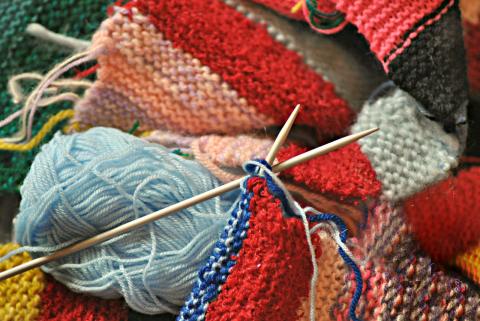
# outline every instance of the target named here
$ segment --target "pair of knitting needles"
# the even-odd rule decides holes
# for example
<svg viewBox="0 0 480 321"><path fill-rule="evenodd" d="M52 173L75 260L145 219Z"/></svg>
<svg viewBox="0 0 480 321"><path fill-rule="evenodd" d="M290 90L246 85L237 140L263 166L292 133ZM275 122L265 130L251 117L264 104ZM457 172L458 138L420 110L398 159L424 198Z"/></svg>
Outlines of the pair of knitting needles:
<svg viewBox="0 0 480 321"><path fill-rule="evenodd" d="M149 223L176 212L238 188L239 188L245 178L241 178L177 203L142 217L126 223L107 231L101 233L95 236L57 251L49 255L37 258L0 273L0 281L4 280L19 274L90 247ZM280 172L319 156L335 150L358 140L378 130L378 128L371 129L347 136L294 157L284 162L276 164L272 167L272 171L276 173ZM300 109L300 105L297 105L277 136L265 160L271 165L274 161L278 151L285 141L291 129Z"/></svg>

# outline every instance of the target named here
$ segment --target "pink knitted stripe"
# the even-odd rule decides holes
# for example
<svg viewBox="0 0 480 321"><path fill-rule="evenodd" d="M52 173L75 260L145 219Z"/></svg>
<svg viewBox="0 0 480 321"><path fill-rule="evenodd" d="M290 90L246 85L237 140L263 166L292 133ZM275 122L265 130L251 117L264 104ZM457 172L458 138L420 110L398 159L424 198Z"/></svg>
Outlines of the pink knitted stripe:
<svg viewBox="0 0 480 321"><path fill-rule="evenodd" d="M440 20L443 15L447 13L449 9L453 6L455 0L450 0L447 6L440 11L436 16L428 20L423 24L417 28L414 32L410 33L407 39L403 42L401 46L396 49L387 59L383 64L386 71L388 71L388 65L399 55L411 44L413 39L414 39L429 26Z"/></svg>
<svg viewBox="0 0 480 321"><path fill-rule="evenodd" d="M107 54L99 57L98 83L103 83L127 96L138 108L148 115L149 120L139 120L141 124L153 122L151 129L161 128L191 134L200 134L209 132L226 133L237 133L267 126L274 123L268 116L258 115L255 108L251 106L215 74L190 55L176 48L151 24L147 18L138 13L136 8L132 8L132 23L128 16L117 14L103 23L101 29L94 37L94 43L102 45L108 49ZM100 109L96 113L113 113ZM121 114L123 110L118 110L116 114Z"/></svg>
<svg viewBox="0 0 480 321"><path fill-rule="evenodd" d="M400 0L396 1L386 0L336 0L337 8L346 14L346 19L357 26L359 32L363 34L370 44L372 50L380 61L385 62L386 57L399 46L401 46L404 37L407 32L413 28L426 16L432 13L441 5L444 0Z"/></svg>

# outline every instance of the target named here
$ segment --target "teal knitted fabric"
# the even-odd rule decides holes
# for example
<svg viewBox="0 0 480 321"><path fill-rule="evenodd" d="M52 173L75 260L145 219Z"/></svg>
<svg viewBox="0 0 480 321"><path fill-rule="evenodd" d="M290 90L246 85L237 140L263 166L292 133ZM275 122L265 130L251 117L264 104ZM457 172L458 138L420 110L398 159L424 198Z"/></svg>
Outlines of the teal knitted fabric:
<svg viewBox="0 0 480 321"><path fill-rule="evenodd" d="M25 31L28 24L33 22L38 23L55 32L82 39L88 39L106 17L107 6L114 0L11 0L9 1L0 1L0 28L2 32L0 36L0 119L4 119L13 112L21 108L22 104L14 105L7 90L7 81L12 76L24 72L36 72L45 73L71 53L54 45L40 41L29 35ZM9 192L16 191L22 182L39 147L27 152L10 152L0 151L0 192ZM66 102L46 107L37 113L33 130L34 135L48 119L58 111L70 107ZM0 129L0 137L10 136L17 131L19 122L15 121ZM46 143L53 134L53 132L41 142ZM56 129L61 128L60 124Z"/></svg>

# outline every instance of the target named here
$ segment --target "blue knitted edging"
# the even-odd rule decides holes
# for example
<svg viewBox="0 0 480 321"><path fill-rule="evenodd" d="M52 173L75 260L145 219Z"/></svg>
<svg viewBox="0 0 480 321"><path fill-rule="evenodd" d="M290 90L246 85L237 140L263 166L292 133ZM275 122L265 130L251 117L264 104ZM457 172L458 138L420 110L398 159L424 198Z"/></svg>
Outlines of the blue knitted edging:
<svg viewBox="0 0 480 321"><path fill-rule="evenodd" d="M249 210L250 201L253 196L253 192L243 192L240 199L232 212L231 216L220 237L216 243L212 254L209 258L205 266L201 268L197 281L191 293L180 311L177 321L204 321L209 303L217 297L221 290L222 285L226 282L228 276L237 261L231 258L237 255L242 247L243 241L246 237L249 226L249 221L251 214ZM245 181L244 186L245 190L248 181Z"/></svg>

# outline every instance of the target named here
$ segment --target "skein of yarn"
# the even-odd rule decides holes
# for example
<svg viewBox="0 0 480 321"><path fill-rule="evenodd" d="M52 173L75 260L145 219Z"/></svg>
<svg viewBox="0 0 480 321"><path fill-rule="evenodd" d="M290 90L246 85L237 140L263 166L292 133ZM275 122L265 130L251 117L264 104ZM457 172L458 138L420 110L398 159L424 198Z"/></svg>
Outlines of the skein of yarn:
<svg viewBox="0 0 480 321"><path fill-rule="evenodd" d="M94 235L216 187L220 184L207 170L197 163L173 154L160 145L152 144L114 129L104 128L95 128L83 133L66 136L58 134L38 154L21 189L22 201L15 225L16 240L35 257L47 254L53 250ZM154 314L166 312L176 313L190 291L200 267L207 259L226 221L232 201L217 197L80 252L48 264L42 268L74 291L87 293L104 298L114 298L123 296L131 308L145 314Z"/></svg>

